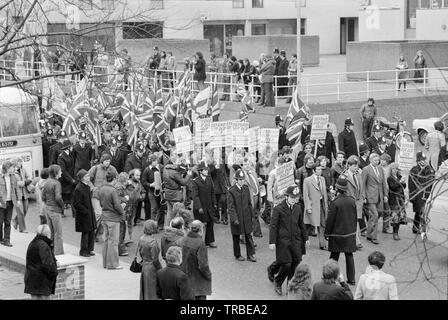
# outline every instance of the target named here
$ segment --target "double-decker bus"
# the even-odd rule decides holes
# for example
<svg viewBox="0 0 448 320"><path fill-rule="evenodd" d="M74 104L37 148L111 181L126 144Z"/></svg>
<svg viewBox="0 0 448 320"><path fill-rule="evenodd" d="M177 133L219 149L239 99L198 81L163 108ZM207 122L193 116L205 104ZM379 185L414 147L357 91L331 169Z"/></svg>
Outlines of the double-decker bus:
<svg viewBox="0 0 448 320"><path fill-rule="evenodd" d="M0 164L4 161L11 158L18 157L22 158L24 167L31 176L38 177L43 167L43 158L41 134L38 123L39 117L39 111L36 98L18 88L12 87L4 87L0 89Z"/></svg>

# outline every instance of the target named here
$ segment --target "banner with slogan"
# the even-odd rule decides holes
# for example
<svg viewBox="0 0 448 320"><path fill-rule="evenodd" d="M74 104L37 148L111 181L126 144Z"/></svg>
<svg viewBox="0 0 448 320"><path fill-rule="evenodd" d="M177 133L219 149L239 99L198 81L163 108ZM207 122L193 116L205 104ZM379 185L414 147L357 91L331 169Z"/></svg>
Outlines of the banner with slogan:
<svg viewBox="0 0 448 320"><path fill-rule="evenodd" d="M329 119L329 115L313 115L312 126L310 138L310 140L316 140L325 139L326 137L327 130Z"/></svg>
<svg viewBox="0 0 448 320"><path fill-rule="evenodd" d="M261 157L265 157L266 156L270 158L271 158L271 155L278 152L279 130L279 129L264 128L260 128L259 131L258 149L261 153Z"/></svg>
<svg viewBox="0 0 448 320"><path fill-rule="evenodd" d="M290 161L290 162L284 164L280 166L276 169L277 189L277 190L279 194L283 194L289 186L290 186L295 184L294 175L294 162Z"/></svg>
<svg viewBox="0 0 448 320"><path fill-rule="evenodd" d="M211 118L205 118L203 119L197 119L195 123L195 143L200 144L210 142L210 127L212 120Z"/></svg>
<svg viewBox="0 0 448 320"><path fill-rule="evenodd" d="M226 121L223 121L219 122L211 122L210 129L210 147L213 148L217 148L226 147L226 135L227 123Z"/></svg>
<svg viewBox="0 0 448 320"><path fill-rule="evenodd" d="M233 125L231 125L235 122L241 122L238 120L229 120L231 121L226 121L225 141L225 146L228 147L232 147L233 149Z"/></svg>
<svg viewBox="0 0 448 320"><path fill-rule="evenodd" d="M415 165L414 155L415 151L415 147L414 142L410 142L402 140L398 160L399 168L405 172L409 172L411 168Z"/></svg>
<svg viewBox="0 0 448 320"><path fill-rule="evenodd" d="M190 130L189 126L183 126L185 127L174 128L173 130L173 134L176 145L176 152L179 153L187 153L193 151L194 149L193 137Z"/></svg>
<svg viewBox="0 0 448 320"><path fill-rule="evenodd" d="M259 132L260 128L258 125L257 127L249 128L246 132L246 133L248 137L248 143L249 153L254 154L259 150L258 148Z"/></svg>
<svg viewBox="0 0 448 320"><path fill-rule="evenodd" d="M247 122L243 122L237 121L239 122L233 122L232 125L232 132L233 142L232 144L234 148L244 148L248 147L248 137L245 132L249 129L249 123Z"/></svg>

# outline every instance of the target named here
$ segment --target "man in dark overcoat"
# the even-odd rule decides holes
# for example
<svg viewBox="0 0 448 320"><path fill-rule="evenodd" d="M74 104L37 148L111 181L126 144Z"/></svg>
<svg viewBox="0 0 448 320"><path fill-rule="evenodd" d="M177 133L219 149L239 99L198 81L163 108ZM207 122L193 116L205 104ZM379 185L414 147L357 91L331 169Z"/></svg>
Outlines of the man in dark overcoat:
<svg viewBox="0 0 448 320"><path fill-rule="evenodd" d="M48 128L42 140L43 160L44 164L44 168L48 168L51 163L50 162L50 148L57 143L56 139L54 135L54 131L52 128Z"/></svg>
<svg viewBox="0 0 448 320"><path fill-rule="evenodd" d="M115 167L118 173L120 173L124 171L125 164L128 155L127 152L119 148L118 149L118 144L117 139L113 138L111 142L110 146L106 147L103 153L108 153L111 157L111 165Z"/></svg>
<svg viewBox="0 0 448 320"><path fill-rule="evenodd" d="M197 170L200 175L192 181L193 214L196 220L200 220L201 222L206 223L205 243L208 247L215 248L217 247L215 243L214 232L214 214L216 206L216 198L212 179L209 175L209 168L205 162L201 162L198 166Z"/></svg>
<svg viewBox="0 0 448 320"><path fill-rule="evenodd" d="M255 217L254 211L251 204L249 188L245 182L245 174L243 170L239 169L235 174L236 183L229 190L227 199L228 205L228 211L230 219L231 232L233 241L233 249L235 258L239 261L244 261L245 259L241 256L240 245L240 234L245 237L247 260L253 262L257 262L254 256L255 250L251 234L253 230L253 221Z"/></svg>
<svg viewBox="0 0 448 320"><path fill-rule="evenodd" d="M92 206L92 202L89 177L86 170L82 169L77 174L78 183L75 189L73 197L73 209L75 213L75 232L81 232L80 256L88 257L96 255L93 251L94 249L96 222L95 214Z"/></svg>
<svg viewBox="0 0 448 320"><path fill-rule="evenodd" d="M212 178L214 186L215 195L216 197L216 201L218 208L216 211L216 216L219 220L218 219L218 223L222 223L226 225L228 224L228 217L227 200L226 195L230 184L227 177L225 170L225 164L220 165L213 163L209 165L210 174ZM221 214L218 214L220 210Z"/></svg>
<svg viewBox="0 0 448 320"><path fill-rule="evenodd" d="M76 180L74 178L74 161L71 155L71 150L72 146L69 140L65 140L62 145L61 149L62 151L58 158L57 163L61 168L62 175L59 181L62 187L62 197L67 208L71 202L72 196L73 191L76 184Z"/></svg>
<svg viewBox="0 0 448 320"><path fill-rule="evenodd" d="M420 233L421 229L420 224L424 222L421 220L426 201L430 195L431 189L432 184L428 182L434 179L435 175L434 171L427 161L427 156L422 152L418 152L416 156L417 165L411 168L409 178L409 194L410 200L413 204L414 218L412 231L416 234L416 233Z"/></svg>
<svg viewBox="0 0 448 320"><path fill-rule="evenodd" d="M338 178L335 186L337 191L337 197L330 205L326 223L325 234L325 238L328 239L328 249L331 253L329 258L338 261L340 253L345 253L347 279L347 283L351 285L355 285L355 266L353 257L353 253L356 249L357 213L356 202L354 198L347 195L348 187L348 180L343 176Z"/></svg>
<svg viewBox="0 0 448 320"><path fill-rule="evenodd" d="M289 281L293 277L295 269L302 259L302 255L306 254L305 244L309 246L308 234L303 221L304 216L303 209L299 202L300 194L299 188L295 185L287 188L285 193L286 199L282 201L279 205L275 207L271 218L269 246L271 250L276 250L276 262L280 267L278 273L274 278L275 286L275 292L282 296L282 284L287 277Z"/></svg>
<svg viewBox="0 0 448 320"><path fill-rule="evenodd" d="M64 141L69 139L68 138L66 132L63 130L59 131L57 138L59 140L49 148L49 164L57 164L57 162L58 158L62 151L62 146Z"/></svg>

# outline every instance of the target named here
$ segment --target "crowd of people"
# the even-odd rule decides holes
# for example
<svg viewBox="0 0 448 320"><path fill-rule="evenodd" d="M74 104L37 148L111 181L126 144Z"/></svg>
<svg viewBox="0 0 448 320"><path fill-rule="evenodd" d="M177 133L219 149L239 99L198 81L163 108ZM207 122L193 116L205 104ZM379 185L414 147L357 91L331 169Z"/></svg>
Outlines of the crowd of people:
<svg viewBox="0 0 448 320"><path fill-rule="evenodd" d="M10 225L26 233L25 216L27 212L29 193L36 193L42 221L50 228L40 231L41 242L49 242L42 236L51 235L52 255L64 254L62 220L70 207L75 221L75 230L81 233L79 254L84 257L94 256L95 242L103 242L103 268L120 270L119 256L127 256L134 226L144 221L144 234L139 240L136 254L142 258L141 299L166 299L189 298L203 299L211 293L211 272L208 265L207 249L217 249L214 233L214 224L230 224L234 258L239 261L256 262L256 245L252 237L263 237L259 217L269 226L269 245L276 253L275 261L268 267L268 278L274 282L275 291L282 296L282 284L287 278L291 288L297 278L306 279L301 261L311 237L317 237L319 249L329 251L332 261L337 261L341 253L345 254L347 266L347 284L355 285L354 251L362 250L362 237L378 245L378 219L382 218L382 233L393 233L393 239L399 240L399 226L408 223L404 191L408 185L414 212L413 233L420 233L422 211L431 188L430 184L439 165L445 158L446 146L442 123L436 123L436 133L427 137L428 158L423 152L417 152L417 164L411 169L408 181L401 175L393 130L386 130L375 121L376 108L372 98L360 109L364 142L357 143L352 119L347 118L336 140L329 128L325 139L310 142L311 119L305 122L301 132L301 148L292 148L286 136L282 116L275 116L275 123L280 132L277 157L265 157L260 154L250 155L244 148L224 151L218 164L205 148L205 156L197 163L188 164L183 156L176 153L172 134L166 130L164 139L140 130L135 148L127 144L127 123L101 114L102 145L96 145L90 135L82 130L73 142L54 118L42 127L44 166L39 181L32 181L19 158L3 162L0 178L0 240L3 245L11 246ZM352 297L347 288L333 291L334 282L345 283L338 276L335 264L327 263L324 268L324 284L315 284L312 299L320 299L327 290L340 297ZM283 192L279 192L276 169L287 162L293 162L295 184ZM377 255L368 261L374 268L372 272L379 272L385 257ZM359 282L355 298L370 293L359 293L367 275ZM160 245L153 236L160 230L164 233ZM240 242L246 245L246 258L241 253ZM159 253L168 266L163 269L159 259ZM404 125L399 122L395 131L401 133ZM417 192L423 185L426 191ZM17 215L12 220L13 208Z"/></svg>

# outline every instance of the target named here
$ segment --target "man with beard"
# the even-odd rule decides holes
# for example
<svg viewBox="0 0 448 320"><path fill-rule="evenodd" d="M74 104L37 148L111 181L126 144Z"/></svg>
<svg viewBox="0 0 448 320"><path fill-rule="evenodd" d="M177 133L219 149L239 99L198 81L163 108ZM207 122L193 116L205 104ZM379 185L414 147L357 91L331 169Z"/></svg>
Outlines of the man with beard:
<svg viewBox="0 0 448 320"><path fill-rule="evenodd" d="M413 206L414 215L413 228L412 230L414 234L420 233L421 229L420 225L425 223L421 219L425 205L426 201L430 195L431 191L432 183L428 183L434 179L435 175L434 171L430 165L428 164L426 155L422 152L418 152L416 156L417 165L413 167L410 171L409 180L409 196Z"/></svg>
<svg viewBox="0 0 448 320"><path fill-rule="evenodd" d="M201 162L198 166L199 177L195 178L192 182L193 211L195 218L206 224L205 241L206 246L212 248L216 248L214 233L214 213L216 209L216 197L214 191L213 182L209 174L209 168L205 162Z"/></svg>
<svg viewBox="0 0 448 320"><path fill-rule="evenodd" d="M156 154L152 154L149 158L150 165L144 169L142 179L142 184L146 191L147 197L149 198L151 211L151 219L158 223L159 230L163 230L164 223L164 219L161 213L160 207L161 197L161 181L162 169L158 162L158 158Z"/></svg>
<svg viewBox="0 0 448 320"><path fill-rule="evenodd" d="M62 187L62 196L65 206L66 210L71 202L73 192L76 185L76 181L74 178L74 162L71 153L72 146L69 140L65 140L63 143L61 148L62 152L58 157L57 164L61 167L61 171L62 175L59 181ZM65 217L64 212L61 216Z"/></svg>
<svg viewBox="0 0 448 320"><path fill-rule="evenodd" d="M307 231L304 224L304 215L302 206L298 202L300 194L299 189L295 184L287 188L285 193L286 199L280 204L274 208L273 214L271 219L270 230L269 248L276 251L276 263L279 267L278 274L274 277L275 287L275 291L278 295L282 295L282 284L287 277L289 281L293 277L296 267L300 264L302 257L306 252L305 245L309 246Z"/></svg>
<svg viewBox="0 0 448 320"><path fill-rule="evenodd" d="M142 172L148 165L147 161L144 157L145 151L146 151L145 147L142 143L138 143L133 153L129 154L126 161L124 169L127 173L134 169L138 169ZM149 220L151 213L150 208L150 204L149 200L146 196L143 201L139 202L139 206L138 204L134 222L136 224L140 221L141 213L142 203L144 203L145 211L145 220Z"/></svg>
<svg viewBox="0 0 448 320"><path fill-rule="evenodd" d="M81 168L87 171L91 168L91 163L94 158L94 151L91 145L86 142L87 137L85 132L80 132L78 136L79 141L73 148L73 158L75 166L74 173L75 176Z"/></svg>
<svg viewBox="0 0 448 320"><path fill-rule="evenodd" d="M107 183L106 178L106 173L113 173L117 178L118 172L114 167L110 165L111 161L111 158L109 154L103 154L100 159L99 164L95 165L88 171L88 175L93 186L92 201L92 205L97 221L98 228L96 232L96 241L98 241L103 232L102 226L99 220L102 214L102 210L99 197L99 189Z"/></svg>
<svg viewBox="0 0 448 320"><path fill-rule="evenodd" d="M253 229L253 220L255 216L251 202L249 188L245 182L246 176L243 170L239 169L235 175L236 183L229 189L227 203L228 201L228 210L230 219L230 223L233 242L233 249L235 258L239 261L244 261L245 259L241 256L240 245L240 237L242 234L245 238L247 260L253 262L257 262L254 256L255 250L251 233Z"/></svg>

